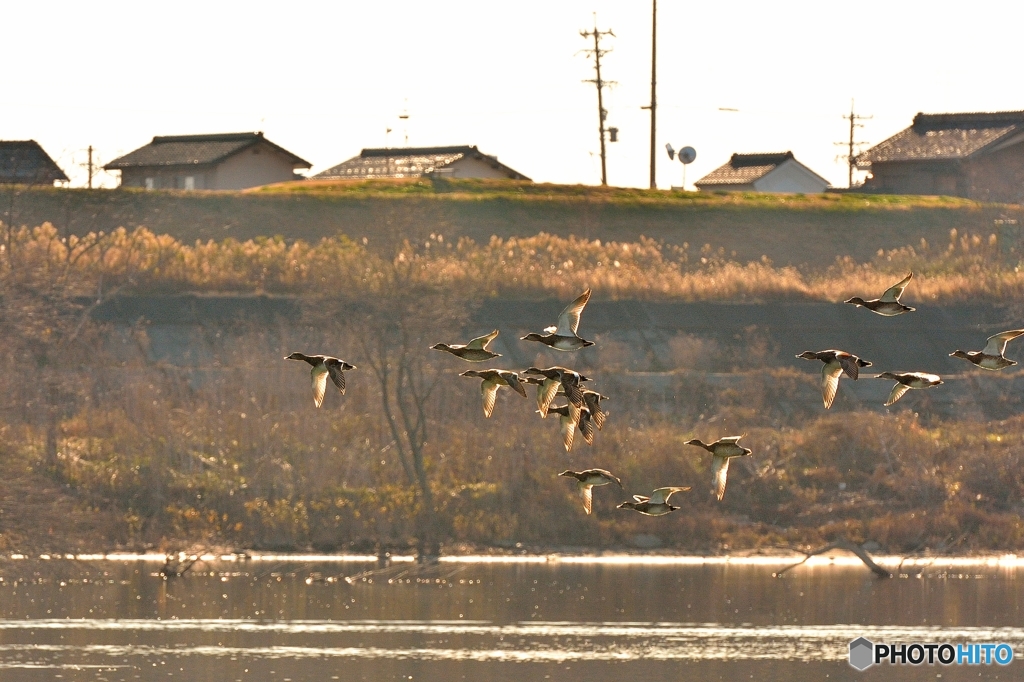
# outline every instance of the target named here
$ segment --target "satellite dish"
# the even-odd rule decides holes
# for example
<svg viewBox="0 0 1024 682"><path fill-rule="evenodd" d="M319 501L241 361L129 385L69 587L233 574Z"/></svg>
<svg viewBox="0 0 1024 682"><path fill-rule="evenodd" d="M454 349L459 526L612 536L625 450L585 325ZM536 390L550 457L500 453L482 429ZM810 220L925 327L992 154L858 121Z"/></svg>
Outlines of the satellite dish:
<svg viewBox="0 0 1024 682"><path fill-rule="evenodd" d="M681 163L686 164L692 163L696 158L696 152L694 148L689 146L686 146L679 150L678 154L678 158Z"/></svg>
<svg viewBox="0 0 1024 682"><path fill-rule="evenodd" d="M670 160L674 160L675 156L675 151L671 144L670 143L666 143L666 148L668 156Z"/></svg>

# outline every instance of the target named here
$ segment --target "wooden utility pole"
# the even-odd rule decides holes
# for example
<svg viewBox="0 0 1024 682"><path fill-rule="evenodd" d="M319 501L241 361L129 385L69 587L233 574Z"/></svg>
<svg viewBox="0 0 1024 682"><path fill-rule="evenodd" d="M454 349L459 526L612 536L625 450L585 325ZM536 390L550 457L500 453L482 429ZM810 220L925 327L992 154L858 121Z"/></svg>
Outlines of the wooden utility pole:
<svg viewBox="0 0 1024 682"><path fill-rule="evenodd" d="M593 55L595 63L595 79L588 79L583 82L596 84L598 103L600 151L601 165L601 186L607 186L607 181L605 123L607 112L603 106L603 88L612 86L615 82L603 80L601 74L601 57L611 51L600 48L600 41L603 36L610 36L615 37L612 30L598 31L595 12L594 17L594 31L580 31L580 35L585 38L593 38L594 48L583 50L584 53Z"/></svg>
<svg viewBox="0 0 1024 682"><path fill-rule="evenodd" d="M844 155L848 162L848 187L853 188L853 177L856 165L856 151L857 147L866 143L862 143L855 142L855 129L865 127L857 121L872 119L874 116L863 116L855 114L854 104L854 100L851 98L851 110L848 116L844 115L843 118L849 121L849 138L847 142L840 142L835 144L848 147L848 154Z"/></svg>
<svg viewBox="0 0 1024 682"><path fill-rule="evenodd" d="M90 145L88 148L88 188L91 189L93 188L93 147Z"/></svg>
<svg viewBox="0 0 1024 682"><path fill-rule="evenodd" d="M650 159L650 189L656 189L656 72L656 50L657 28L657 0L652 0L652 57L651 80L651 98L649 107L651 116Z"/></svg>

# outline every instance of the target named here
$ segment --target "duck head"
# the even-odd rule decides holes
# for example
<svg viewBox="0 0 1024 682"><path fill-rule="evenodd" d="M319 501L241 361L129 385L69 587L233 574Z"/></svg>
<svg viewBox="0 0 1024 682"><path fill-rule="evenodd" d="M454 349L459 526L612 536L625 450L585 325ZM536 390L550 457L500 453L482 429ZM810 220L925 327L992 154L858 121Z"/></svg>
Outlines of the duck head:
<svg viewBox="0 0 1024 682"><path fill-rule="evenodd" d="M844 303L858 305L862 306L865 304L865 300L860 297L855 296L845 301Z"/></svg>
<svg viewBox="0 0 1024 682"><path fill-rule="evenodd" d="M810 360L814 360L818 359L817 354L811 351L806 351L796 356L798 358L806 359Z"/></svg>
<svg viewBox="0 0 1024 682"><path fill-rule="evenodd" d="M959 349L948 355L951 357L961 358L967 360L971 360L970 356L965 352Z"/></svg>
<svg viewBox="0 0 1024 682"><path fill-rule="evenodd" d="M432 349L442 351L449 351L453 348L447 344L443 343L437 343L430 348Z"/></svg>
<svg viewBox="0 0 1024 682"><path fill-rule="evenodd" d="M691 445L695 445L707 449L708 445L699 439L692 439L685 442L684 444Z"/></svg>
<svg viewBox="0 0 1024 682"><path fill-rule="evenodd" d="M295 360L306 361L308 356L300 352L294 352L284 358L284 359Z"/></svg>
<svg viewBox="0 0 1024 682"><path fill-rule="evenodd" d="M537 333L530 333L520 339L522 340L535 341L543 343L547 338Z"/></svg>
<svg viewBox="0 0 1024 682"><path fill-rule="evenodd" d="M558 475L558 476L563 477L571 477L576 478L577 476L576 472L574 472L570 470L566 470L559 474Z"/></svg>
<svg viewBox="0 0 1024 682"><path fill-rule="evenodd" d="M616 506L619 509L635 509L638 503L633 501L625 501Z"/></svg>
<svg viewBox="0 0 1024 682"><path fill-rule="evenodd" d="M481 378L481 373L476 370L468 370L461 373L460 372L460 376L464 376Z"/></svg>
<svg viewBox="0 0 1024 682"><path fill-rule="evenodd" d="M874 378L893 380L898 380L895 374L891 372L884 372L874 376Z"/></svg>

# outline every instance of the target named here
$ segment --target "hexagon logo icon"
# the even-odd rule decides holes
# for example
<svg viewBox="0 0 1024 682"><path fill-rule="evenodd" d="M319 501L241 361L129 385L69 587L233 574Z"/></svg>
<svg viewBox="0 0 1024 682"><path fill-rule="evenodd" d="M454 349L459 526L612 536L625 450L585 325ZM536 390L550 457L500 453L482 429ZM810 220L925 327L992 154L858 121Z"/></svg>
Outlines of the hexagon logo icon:
<svg viewBox="0 0 1024 682"><path fill-rule="evenodd" d="M864 670L873 664L873 643L862 636L850 642L849 647L849 662L851 666L860 671Z"/></svg>

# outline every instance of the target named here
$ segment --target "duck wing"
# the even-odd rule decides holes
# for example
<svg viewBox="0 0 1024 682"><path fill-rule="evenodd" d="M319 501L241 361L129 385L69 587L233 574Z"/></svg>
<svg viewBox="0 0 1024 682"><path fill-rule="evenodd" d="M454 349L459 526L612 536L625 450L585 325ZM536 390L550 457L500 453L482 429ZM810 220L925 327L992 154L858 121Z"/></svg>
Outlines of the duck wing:
<svg viewBox="0 0 1024 682"><path fill-rule="evenodd" d="M634 500L638 503L641 503L650 501L650 498L646 496L638 495L634 494L633 496Z"/></svg>
<svg viewBox="0 0 1024 682"><path fill-rule="evenodd" d="M314 366L311 371L312 385L314 396L315 407L320 408L325 397L327 381L329 371L324 364L319 364Z"/></svg>
<svg viewBox="0 0 1024 682"><path fill-rule="evenodd" d="M858 357L848 353L836 353L836 360L841 368L852 380L858 380L860 366Z"/></svg>
<svg viewBox="0 0 1024 682"><path fill-rule="evenodd" d="M591 295L591 289L588 289L565 308L559 315L557 325L552 333L561 336L575 336L579 325L581 314L587 303Z"/></svg>
<svg viewBox="0 0 1024 682"><path fill-rule="evenodd" d="M594 441L595 426L590 414L589 410L583 409L580 411L580 415L578 425L581 433L586 443L592 445Z"/></svg>
<svg viewBox="0 0 1024 682"><path fill-rule="evenodd" d="M548 409L556 394L561 383L556 380L546 379L537 387L537 399L538 411L541 413L542 417L546 417Z"/></svg>
<svg viewBox="0 0 1024 682"><path fill-rule="evenodd" d="M606 413L600 408L600 400L604 397L593 391L583 393L584 403L591 413L598 430L602 430L606 417Z"/></svg>
<svg viewBox="0 0 1024 682"><path fill-rule="evenodd" d="M345 365L341 361L335 360L327 360L325 364L328 374L343 396L345 393L346 387L346 383L343 370Z"/></svg>
<svg viewBox="0 0 1024 682"><path fill-rule="evenodd" d="M987 343L982 353L986 355L996 355L1001 356L1005 351L1007 342L1024 334L1024 330L1018 329L999 333L988 338Z"/></svg>
<svg viewBox="0 0 1024 682"><path fill-rule="evenodd" d="M831 362L823 365L822 370L822 382L821 386L824 405L825 409L829 409L832 405L837 392L839 380L844 368L837 362Z"/></svg>
<svg viewBox="0 0 1024 682"><path fill-rule="evenodd" d="M504 379L508 386L514 390L523 397L528 397L525 388L522 383L519 376L516 372L502 372L500 376Z"/></svg>
<svg viewBox="0 0 1024 682"><path fill-rule="evenodd" d="M898 303L900 298L913 276L912 271L908 276L885 291L879 299L880 302L887 302Z"/></svg>
<svg viewBox="0 0 1024 682"><path fill-rule="evenodd" d="M729 458L725 457L716 456L713 457L714 484L716 496L719 501L723 499L726 486L729 466Z"/></svg>
<svg viewBox="0 0 1024 682"><path fill-rule="evenodd" d="M563 442L566 452L570 452L572 448L576 426L576 421L570 416L561 415L560 418L560 430L563 438Z"/></svg>
<svg viewBox="0 0 1024 682"><path fill-rule="evenodd" d="M579 483L579 494L582 499L585 512L589 516L592 512L592 486L588 484Z"/></svg>
<svg viewBox="0 0 1024 682"><path fill-rule="evenodd" d="M906 392L910 390L910 387L901 383L896 383L891 392L884 406L890 406L899 400Z"/></svg>
<svg viewBox="0 0 1024 682"><path fill-rule="evenodd" d="M466 344L465 348L467 349L486 350L489 343L498 336L500 330L494 330L489 334L475 338Z"/></svg>
<svg viewBox="0 0 1024 682"><path fill-rule="evenodd" d="M689 490L689 487L677 487L663 487L654 490L649 500L652 505L666 504L671 496L675 493Z"/></svg>
<svg viewBox="0 0 1024 682"><path fill-rule="evenodd" d="M481 389L483 401L483 410L486 418L490 417L493 411L495 405L497 392L499 385L491 379L485 379L481 385Z"/></svg>
<svg viewBox="0 0 1024 682"><path fill-rule="evenodd" d="M731 436L729 437L724 437L720 438L718 442L722 444L736 444L744 436Z"/></svg>

